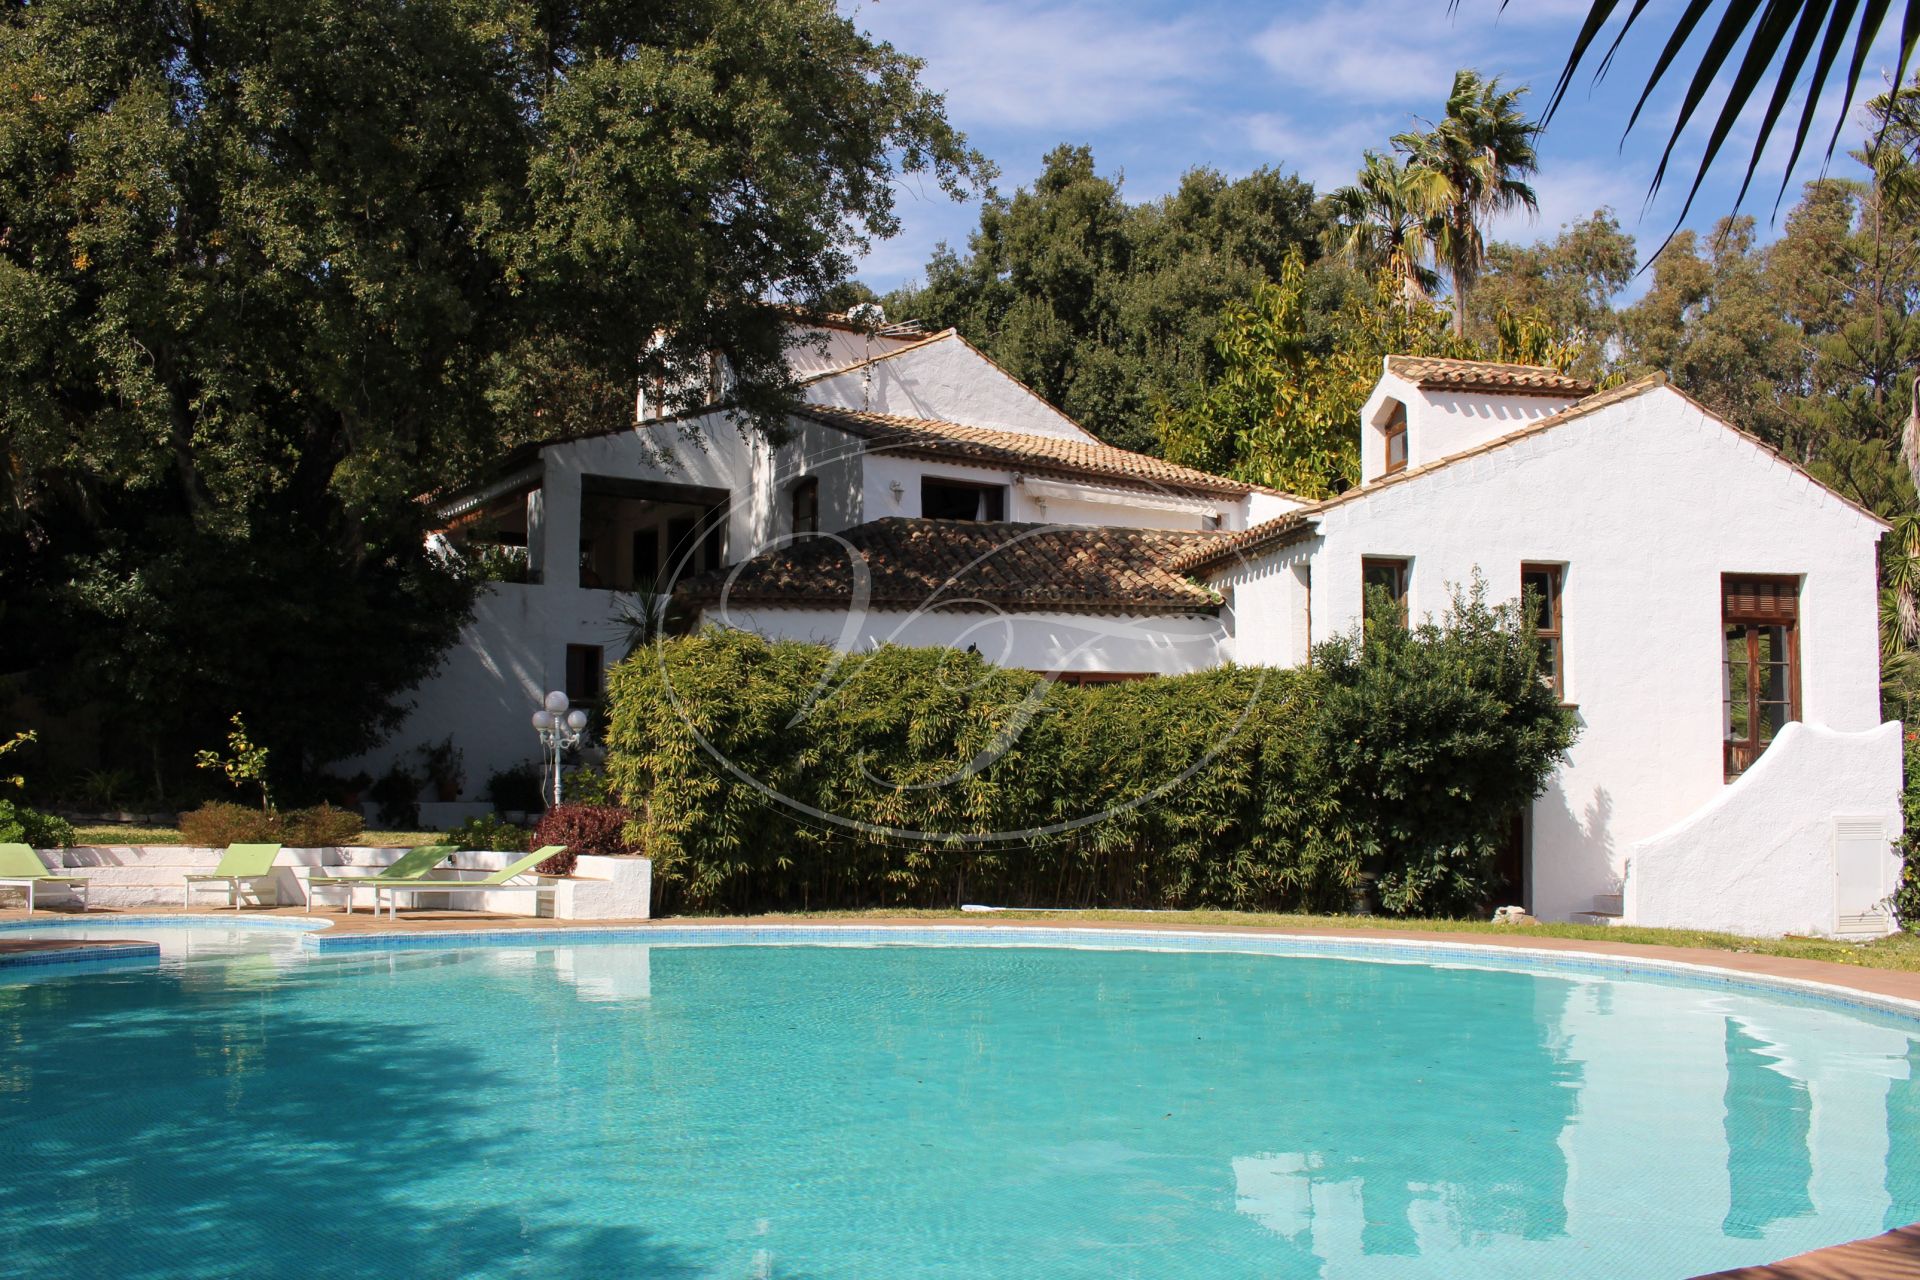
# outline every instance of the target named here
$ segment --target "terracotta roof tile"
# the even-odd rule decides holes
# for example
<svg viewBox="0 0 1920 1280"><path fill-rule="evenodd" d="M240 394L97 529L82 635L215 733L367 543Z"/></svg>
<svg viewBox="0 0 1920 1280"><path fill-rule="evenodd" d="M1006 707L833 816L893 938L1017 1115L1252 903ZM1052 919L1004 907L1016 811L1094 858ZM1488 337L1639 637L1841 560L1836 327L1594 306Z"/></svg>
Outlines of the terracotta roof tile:
<svg viewBox="0 0 1920 1280"><path fill-rule="evenodd" d="M1203 493L1239 496L1255 491L1255 486L1088 440L1009 431L814 404L798 406L795 413L883 444L889 451L1058 473L1072 476Z"/></svg>
<svg viewBox="0 0 1920 1280"><path fill-rule="evenodd" d="M1010 609L1106 614L1211 612L1218 604L1216 595L1169 567L1183 551L1220 535L1127 528L892 517L870 522L834 535L805 537L732 568L705 573L682 584L680 591L692 603L718 603L724 589L728 605L845 606L852 596L853 574L849 546L865 560L869 606L879 608Z"/></svg>
<svg viewBox="0 0 1920 1280"><path fill-rule="evenodd" d="M1573 397L1583 397L1594 393L1594 383L1543 366L1425 357L1389 355L1384 363L1387 371L1414 383L1420 388Z"/></svg>

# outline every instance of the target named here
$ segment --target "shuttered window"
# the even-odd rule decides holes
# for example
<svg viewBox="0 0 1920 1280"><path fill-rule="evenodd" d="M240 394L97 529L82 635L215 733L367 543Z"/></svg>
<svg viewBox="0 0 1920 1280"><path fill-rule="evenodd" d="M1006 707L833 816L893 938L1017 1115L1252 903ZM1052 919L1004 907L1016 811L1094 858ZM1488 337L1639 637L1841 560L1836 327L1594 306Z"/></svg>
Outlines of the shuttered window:
<svg viewBox="0 0 1920 1280"><path fill-rule="evenodd" d="M1801 718L1798 638L1799 580L1790 576L1723 576L1723 714L1725 776L1730 782L1753 764L1786 724Z"/></svg>

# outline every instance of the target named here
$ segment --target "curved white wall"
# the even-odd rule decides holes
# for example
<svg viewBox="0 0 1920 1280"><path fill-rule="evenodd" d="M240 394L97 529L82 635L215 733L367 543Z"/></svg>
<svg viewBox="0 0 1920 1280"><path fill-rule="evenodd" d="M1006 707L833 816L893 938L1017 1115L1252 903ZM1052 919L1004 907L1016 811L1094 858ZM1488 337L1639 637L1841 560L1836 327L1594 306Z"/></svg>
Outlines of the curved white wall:
<svg viewBox="0 0 1920 1280"><path fill-rule="evenodd" d="M1676 825L1632 845L1626 887L1626 920L1638 925L1716 929L1761 936L1834 933L1838 916L1866 913L1895 890L1901 862L1890 843L1901 827L1897 804L1902 772L1901 726L1895 722L1852 734L1796 722L1787 726L1752 767L1701 810ZM1845 819L1879 819L1886 836L1872 889L1836 895L1835 823Z"/></svg>

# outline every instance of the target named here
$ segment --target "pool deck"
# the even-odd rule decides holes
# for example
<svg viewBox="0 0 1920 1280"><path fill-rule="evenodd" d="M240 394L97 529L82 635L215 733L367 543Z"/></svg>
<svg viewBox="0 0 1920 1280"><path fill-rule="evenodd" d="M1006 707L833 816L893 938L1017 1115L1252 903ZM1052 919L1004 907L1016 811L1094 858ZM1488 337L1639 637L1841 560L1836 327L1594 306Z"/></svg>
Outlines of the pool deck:
<svg viewBox="0 0 1920 1280"><path fill-rule="evenodd" d="M158 906L66 911L41 908L31 919L38 922L111 926L116 917L192 916L214 923L230 918L325 922L333 933L439 932L484 929L488 931L631 928L642 935L647 927L799 925L809 928L969 927L1153 931L1232 934L1260 933L1380 942L1402 940L1466 947L1560 951L1706 966L1755 976L1825 984L1875 995L1920 1002L1920 973L1721 950L1546 937L1519 925L1508 935L1401 929L1160 923L1148 918L1108 921L1079 920L1069 915L1011 919L1000 913L935 918L870 916L840 919L785 916L731 917L676 917L663 920L571 921L448 910L408 910L394 920L365 911L348 914L336 909L308 913L301 907L246 908L239 912ZM1875 1237L1815 1251L1771 1264L1724 1271L1694 1280L1920 1280L1920 1223ZM0 933L0 963L42 957L41 963L59 963L59 951L136 945L56 939L9 938ZM23 909L0 909L0 923L29 920Z"/></svg>

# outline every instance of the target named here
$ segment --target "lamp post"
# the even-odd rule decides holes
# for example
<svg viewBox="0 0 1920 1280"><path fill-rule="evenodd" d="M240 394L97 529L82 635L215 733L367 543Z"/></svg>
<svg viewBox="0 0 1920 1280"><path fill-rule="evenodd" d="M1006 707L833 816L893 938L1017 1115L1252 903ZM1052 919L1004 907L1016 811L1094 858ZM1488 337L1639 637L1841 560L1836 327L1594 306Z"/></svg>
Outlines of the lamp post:
<svg viewBox="0 0 1920 1280"><path fill-rule="evenodd" d="M566 693L557 690L546 693L542 707L533 713L532 722L543 749L543 755L550 758L551 768L550 806L558 806L561 802L561 782L562 752L579 744L584 738L589 715L580 708L570 709Z"/></svg>

